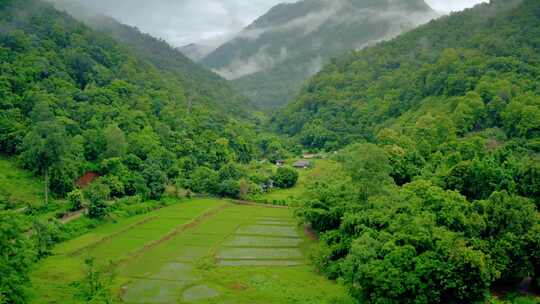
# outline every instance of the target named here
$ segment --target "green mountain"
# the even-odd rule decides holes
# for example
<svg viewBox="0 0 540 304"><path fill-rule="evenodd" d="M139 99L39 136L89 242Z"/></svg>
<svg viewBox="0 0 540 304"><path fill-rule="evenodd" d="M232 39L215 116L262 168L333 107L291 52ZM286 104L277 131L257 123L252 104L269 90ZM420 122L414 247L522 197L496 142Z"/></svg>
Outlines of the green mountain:
<svg viewBox="0 0 540 304"><path fill-rule="evenodd" d="M336 151L331 155L343 168L317 180L304 195L304 202L296 212L320 234L321 246L314 260L320 271L329 277L344 282L359 303L499 303L491 294L530 283L532 291L540 285L540 0L494 0L465 11L441 18L390 41L335 59L305 85L297 99L272 120L276 129L294 138L307 149ZM508 301L536 303L538 299L519 299L513 300Z"/></svg>
<svg viewBox="0 0 540 304"><path fill-rule="evenodd" d="M234 85L258 106L264 109L270 109L285 105L297 92L304 81L314 74L333 57L341 55L350 50L361 49L371 44L394 37L401 33L429 20L436 15L423 0L378 1L368 0L305 0L295 3L277 5L249 26L235 38L221 46L206 57L201 62L228 79L233 80Z"/></svg>
<svg viewBox="0 0 540 304"><path fill-rule="evenodd" d="M306 147L334 149L359 140L371 140L383 127L398 126L406 128L424 115L441 115L450 120L459 134L496 127L505 129L508 136L521 136L530 139L538 135L537 111L522 114L529 118L517 121L509 112L517 103L536 108L528 100L538 98L539 29L537 9L531 1L524 1L527 5L516 6L521 1L493 1L490 5L484 4L457 14L441 18L395 39L358 52L354 52L333 61L307 83L296 100L274 118L275 125L279 131L298 138ZM482 103L477 120L461 121L467 115L473 115L462 108L462 99L472 96L480 95Z"/></svg>
<svg viewBox="0 0 540 304"><path fill-rule="evenodd" d="M55 195L62 196L73 189L75 180L87 171L97 171L109 185L114 196L139 194L145 197L160 197L166 184L186 185L191 173L199 167L212 173L232 161L247 162L254 156L254 128L242 117L247 115L242 99L237 97L224 80L211 72L198 66L162 42L108 19L102 19L101 25L115 37L93 30L65 13L56 10L49 4L37 0L1 1L0 18L0 152L8 157L17 158L22 166L43 177Z"/></svg>
<svg viewBox="0 0 540 304"><path fill-rule="evenodd" d="M246 99L233 90L226 80L201 65L195 63L178 50L172 47L166 42L144 33L140 32L137 28L122 24L112 18L103 15L86 6L83 2L68 0L51 0L58 9L64 10L93 29L106 34L129 48L131 52L156 66L160 69L173 73L186 84L186 97L195 102L206 103L230 113L245 114L246 104Z"/></svg>

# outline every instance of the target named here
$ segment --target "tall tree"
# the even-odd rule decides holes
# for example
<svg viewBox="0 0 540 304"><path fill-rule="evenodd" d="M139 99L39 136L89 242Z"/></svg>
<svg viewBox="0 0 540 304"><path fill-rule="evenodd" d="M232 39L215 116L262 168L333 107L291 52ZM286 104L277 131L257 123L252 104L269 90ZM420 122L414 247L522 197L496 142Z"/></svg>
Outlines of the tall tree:
<svg viewBox="0 0 540 304"><path fill-rule="evenodd" d="M389 163L389 160L384 150L376 145L367 143L353 145L348 148L341 154L339 158L346 170L348 170L354 182L359 188L359 193L362 199L366 200L373 195L379 194L383 191L384 187L394 183L390 175L392 168Z"/></svg>
<svg viewBox="0 0 540 304"><path fill-rule="evenodd" d="M44 190L45 194L45 203L48 204L49 192L49 172L51 167L62 162L63 158L67 152L68 148L67 143L67 135L64 126L57 121L52 113L47 100L40 100L35 106L32 112L32 118L35 123L30 132L25 137L23 141L21 159L25 167L43 175L45 182Z"/></svg>

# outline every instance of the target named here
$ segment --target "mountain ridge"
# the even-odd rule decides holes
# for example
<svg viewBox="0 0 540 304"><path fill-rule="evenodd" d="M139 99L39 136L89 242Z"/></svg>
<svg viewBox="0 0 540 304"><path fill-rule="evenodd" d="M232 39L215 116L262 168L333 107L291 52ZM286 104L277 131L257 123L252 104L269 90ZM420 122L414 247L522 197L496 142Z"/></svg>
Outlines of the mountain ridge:
<svg viewBox="0 0 540 304"><path fill-rule="evenodd" d="M423 0L405 1L374 1L370 0L352 1L305 0L294 3L279 4L257 19L233 39L227 42L202 59L202 63L232 81L234 85L258 106L264 109L270 109L284 105L299 89L304 81L315 73L331 58L341 55L350 50L358 49L393 37L433 18L438 16Z"/></svg>
<svg viewBox="0 0 540 304"><path fill-rule="evenodd" d="M192 89L186 92L192 102L203 101L218 107L224 111L242 113L245 117L246 99L232 89L227 81L207 68L193 61L178 49L172 47L165 41L141 32L138 28L123 24L115 19L90 9L81 2L65 0L51 0L55 6L83 22L93 29L105 33L121 43L130 47L131 51L154 64L158 68L169 71L182 78ZM223 101L223 96L227 96L227 100Z"/></svg>
<svg viewBox="0 0 540 304"><path fill-rule="evenodd" d="M514 26L512 34L502 27L500 33L491 33L489 29L501 22L493 16L508 14L523 1L492 1L491 4L481 4L473 8L438 19L394 39L369 48L334 59L306 84L297 99L273 118L279 130L292 136L302 137L304 131L315 125L323 127L321 134L333 133L338 141L333 143L342 146L357 140L373 139L374 134L368 134L371 128L389 118L396 118L411 109L420 105L425 98L442 96L470 90L481 80L479 75L455 75L451 77L469 79L458 92L444 92L446 78L455 73L454 69L437 71L432 69L443 56L447 55L458 63L465 64L467 57L463 52L479 52L490 59L486 62L505 61L504 56L523 57L534 44L534 40L525 41L525 32L519 32ZM380 106L381 116L366 116L366 111ZM514 49L506 46L511 41L522 44L524 49ZM497 71L491 66L485 67L475 63L481 71ZM535 56L527 55L528 60L539 60ZM440 83L433 83L437 78L441 78ZM436 85L440 88L436 90L430 87ZM410 52L402 52L406 48Z"/></svg>

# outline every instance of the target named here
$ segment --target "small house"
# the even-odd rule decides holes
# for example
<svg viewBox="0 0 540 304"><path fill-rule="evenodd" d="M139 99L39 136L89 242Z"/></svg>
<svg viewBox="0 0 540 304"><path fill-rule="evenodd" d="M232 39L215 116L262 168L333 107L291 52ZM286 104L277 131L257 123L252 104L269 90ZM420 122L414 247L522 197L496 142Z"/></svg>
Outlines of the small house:
<svg viewBox="0 0 540 304"><path fill-rule="evenodd" d="M294 163L293 166L294 167L298 169L306 169L310 167L311 167L311 161L304 159L302 160L300 160Z"/></svg>
<svg viewBox="0 0 540 304"><path fill-rule="evenodd" d="M280 167L285 165L285 161L283 160L277 160L276 163L277 166L281 166Z"/></svg>

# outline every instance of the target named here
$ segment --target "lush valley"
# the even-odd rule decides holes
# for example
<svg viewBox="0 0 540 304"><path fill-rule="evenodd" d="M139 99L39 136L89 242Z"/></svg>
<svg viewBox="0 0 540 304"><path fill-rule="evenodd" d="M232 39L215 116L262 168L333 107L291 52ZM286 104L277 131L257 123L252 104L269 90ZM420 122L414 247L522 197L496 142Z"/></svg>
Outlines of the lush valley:
<svg viewBox="0 0 540 304"><path fill-rule="evenodd" d="M42 1L26 0L22 1L1 1L0 6L0 50L2 74L0 80L0 149L4 169L12 171L1 174L10 181L2 185L0 208L2 216L2 253L2 276L0 280L0 295L10 303L25 303L24 279L32 262L47 255L53 244L84 233L101 222L111 220L111 211L118 209L129 215L148 211L160 207L162 203L151 201L165 196L186 196L193 192L236 197L240 195L241 178L244 192L258 191L258 186L238 167L265 154L256 141L256 126L242 99L218 76L194 64L164 43L126 27L118 26L132 36L128 42L121 43L104 33L95 31ZM68 227L59 226L72 211L86 211L90 220L85 218ZM77 179L89 172L99 178L83 191L76 188ZM27 239L28 230L37 231L33 238ZM10 258L14 251L21 259ZM20 168L28 171L19 174ZM126 196L129 205L122 200ZM60 224L54 218L61 218Z"/></svg>
<svg viewBox="0 0 540 304"><path fill-rule="evenodd" d="M34 289L33 303L79 303L91 300L106 304L107 297L115 298L119 295L125 303L247 303L328 303L332 301L345 301L348 297L343 287L326 280L322 280L307 266L303 254L313 243L306 238L302 237L289 210L259 206L244 206L214 199L205 199L182 202L157 211L104 226L82 237L65 243L55 249L52 256L42 262L32 274ZM94 258L92 266L94 271L112 264L116 268L114 278L102 273L103 291L100 296L93 297L91 292L84 294L76 284L87 284L88 258ZM224 267L220 266L243 266L239 267ZM217 224L221 229L215 230Z"/></svg>
<svg viewBox="0 0 540 304"><path fill-rule="evenodd" d="M346 1L328 11L329 1L317 0L278 5L248 28L258 39L235 39L209 56L206 63L219 70L240 51L247 58L263 49L274 52L291 42L301 54L270 69L229 82L194 62L163 41L84 8L83 2L53 1L64 12L41 0L2 0L0 10L0 303L304 303L327 304L378 303L427 303L540 304L540 2L534 0L498 0L440 18L392 39L360 50L355 45L336 45L335 40L372 44L387 34L410 30L415 25L402 16L433 16L424 1ZM304 85L294 101L269 118L255 111L233 86L253 100L252 89L270 98L259 101L275 110L308 75L292 72L314 56L324 57L328 64ZM325 46L303 49L300 37L324 41ZM261 31L291 22L299 26L287 31ZM376 10L397 11L389 24ZM366 13L369 19L348 20L344 14ZM314 29L297 21L309 21L325 20Z"/></svg>
<svg viewBox="0 0 540 304"><path fill-rule="evenodd" d="M271 110L284 105L296 94L306 79L313 75L333 57L342 55L351 50L359 49L396 36L400 33L428 21L436 16L435 12L422 0L392 1L374 1L364 0L360 1L342 0L337 1L317 0L308 0L287 4L280 4L258 19L232 40L226 43L205 57L201 62L227 78L233 80L233 84L256 105L262 109Z"/></svg>
<svg viewBox="0 0 540 304"><path fill-rule="evenodd" d="M540 122L540 3L536 1L493 1L469 10L439 19L388 42L336 59L311 80L294 102L273 119L276 129L293 137L307 149L331 151L345 147L336 157L352 181L338 177L329 177L308 190L306 203L299 211L299 215L321 233L322 248L316 260L319 268L330 278L341 278L361 303L471 303L484 301L490 289L500 286L513 286L526 277L539 278L540 184L539 140Z"/></svg>

